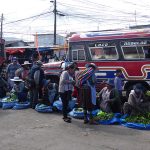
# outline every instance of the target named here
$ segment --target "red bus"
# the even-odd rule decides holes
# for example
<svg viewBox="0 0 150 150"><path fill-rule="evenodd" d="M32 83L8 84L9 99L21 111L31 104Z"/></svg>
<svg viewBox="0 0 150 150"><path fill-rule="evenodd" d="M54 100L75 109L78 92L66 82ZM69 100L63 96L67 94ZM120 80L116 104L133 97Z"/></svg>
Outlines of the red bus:
<svg viewBox="0 0 150 150"><path fill-rule="evenodd" d="M107 79L115 77L116 69L121 69L123 73L123 76L125 81L124 90L130 90L134 84L139 83L140 83L147 89L149 89L150 85L150 33L149 31L135 32L137 31L133 32L123 32L119 33L113 32L104 32L106 33L98 32L90 32L71 35L73 36L69 38L69 46L68 57L69 61L73 62L77 62L80 69L84 69L86 63L94 63L98 66L98 70L96 74L98 81L100 82Z"/></svg>

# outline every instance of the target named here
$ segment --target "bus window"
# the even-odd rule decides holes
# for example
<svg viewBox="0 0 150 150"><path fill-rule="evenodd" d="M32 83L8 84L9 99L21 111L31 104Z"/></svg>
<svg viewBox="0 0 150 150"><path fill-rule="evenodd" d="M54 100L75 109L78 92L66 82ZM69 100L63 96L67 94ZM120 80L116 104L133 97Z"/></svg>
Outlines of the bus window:
<svg viewBox="0 0 150 150"><path fill-rule="evenodd" d="M143 46L143 49L145 54L145 58L150 58L150 46Z"/></svg>
<svg viewBox="0 0 150 150"><path fill-rule="evenodd" d="M78 50L78 60L85 60L85 55L84 50Z"/></svg>
<svg viewBox="0 0 150 150"><path fill-rule="evenodd" d="M139 56L139 58L144 59L145 58L145 54L143 48L144 47L137 47L138 52Z"/></svg>
<svg viewBox="0 0 150 150"><path fill-rule="evenodd" d="M98 60L102 59L111 60L116 59L114 60L118 59L118 55L115 47L97 47L99 48L96 47L92 48L91 46L90 51L92 60Z"/></svg>
<svg viewBox="0 0 150 150"><path fill-rule="evenodd" d="M77 51L72 51L72 58L74 61L77 60Z"/></svg>
<svg viewBox="0 0 150 150"><path fill-rule="evenodd" d="M104 48L106 59L118 59L118 57L115 47L106 47L108 48Z"/></svg>
<svg viewBox="0 0 150 150"><path fill-rule="evenodd" d="M72 60L75 61L79 61L77 60L84 61L85 59L85 53L84 46L82 45L76 45L72 46L71 50L72 48Z"/></svg>
<svg viewBox="0 0 150 150"><path fill-rule="evenodd" d="M122 46L122 48L125 60L126 59L144 59L145 57L143 49L141 46L135 47L137 46L129 47Z"/></svg>

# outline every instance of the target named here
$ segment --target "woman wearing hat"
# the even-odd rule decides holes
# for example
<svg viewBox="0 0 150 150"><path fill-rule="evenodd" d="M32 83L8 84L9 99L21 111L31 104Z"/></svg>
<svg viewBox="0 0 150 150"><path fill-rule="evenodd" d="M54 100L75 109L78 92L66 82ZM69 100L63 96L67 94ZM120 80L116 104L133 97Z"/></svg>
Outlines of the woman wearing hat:
<svg viewBox="0 0 150 150"><path fill-rule="evenodd" d="M114 81L113 79L109 79L106 83L106 86L100 91L99 95L100 105L100 109L102 109L102 111L109 113L119 113L121 111L121 107L119 95L118 91L115 88Z"/></svg>
<svg viewBox="0 0 150 150"><path fill-rule="evenodd" d="M149 111L150 103L149 101L147 101L143 92L143 88L141 84L139 84L139 83L135 85L131 91L129 95L128 102L125 102L123 108L124 114L135 115L144 113L148 111Z"/></svg>
<svg viewBox="0 0 150 150"><path fill-rule="evenodd" d="M86 64L86 69L80 72L76 75L76 85L78 88L78 96L79 102L80 100L83 106L84 112L84 123L96 124L97 123L93 120L92 111L93 109L96 104L96 88L95 90L96 79L95 72L97 68L95 64L93 63L89 63L91 64ZM87 114L88 110L90 114L90 118L88 122Z"/></svg>
<svg viewBox="0 0 150 150"><path fill-rule="evenodd" d="M14 83L13 87L11 91L12 92L16 94L19 102L23 102L27 100L27 92L28 92L26 88L25 87L24 81L18 77L14 77L14 78L10 80L14 82Z"/></svg>

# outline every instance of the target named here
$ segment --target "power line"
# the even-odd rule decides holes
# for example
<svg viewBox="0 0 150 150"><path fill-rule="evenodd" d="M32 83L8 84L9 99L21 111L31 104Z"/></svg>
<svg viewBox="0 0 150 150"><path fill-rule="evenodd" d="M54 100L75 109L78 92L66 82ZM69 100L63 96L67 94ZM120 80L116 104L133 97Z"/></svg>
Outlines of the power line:
<svg viewBox="0 0 150 150"><path fill-rule="evenodd" d="M5 23L4 25L6 25L19 22L28 20L34 18L42 16L48 14L52 13L52 11L50 12L49 10L48 12L42 13L38 15L33 16L21 19L18 20Z"/></svg>

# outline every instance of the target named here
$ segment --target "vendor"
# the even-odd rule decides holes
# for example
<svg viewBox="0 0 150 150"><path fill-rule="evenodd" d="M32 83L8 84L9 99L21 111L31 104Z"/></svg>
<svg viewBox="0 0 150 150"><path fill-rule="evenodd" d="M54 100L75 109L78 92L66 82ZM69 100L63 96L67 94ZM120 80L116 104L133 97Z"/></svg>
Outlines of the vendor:
<svg viewBox="0 0 150 150"><path fill-rule="evenodd" d="M135 115L141 114L145 113L149 111L150 103L148 100L146 100L143 90L143 89L142 85L138 83L138 84L135 85L133 89L133 91L132 89L129 95L128 102L125 102L124 106L123 107L124 114Z"/></svg>
<svg viewBox="0 0 150 150"><path fill-rule="evenodd" d="M14 77L14 78L10 80L14 82L14 83L13 87L11 91L12 93L16 94L17 97L19 102L23 102L27 101L27 94L28 92L26 88L23 80L18 77Z"/></svg>
<svg viewBox="0 0 150 150"><path fill-rule="evenodd" d="M113 79L109 79L106 83L105 87L100 91L98 95L99 95L100 107L101 110L108 113L120 113L121 111L121 104L119 94L117 90L115 88L114 81Z"/></svg>
<svg viewBox="0 0 150 150"><path fill-rule="evenodd" d="M49 106L53 104L53 103L56 98L57 96L58 98L58 85L55 83L53 83L49 80L44 80L44 84L42 85L44 85L42 91L42 97L43 95L41 103L46 105L50 105Z"/></svg>

